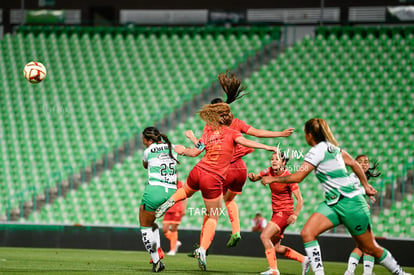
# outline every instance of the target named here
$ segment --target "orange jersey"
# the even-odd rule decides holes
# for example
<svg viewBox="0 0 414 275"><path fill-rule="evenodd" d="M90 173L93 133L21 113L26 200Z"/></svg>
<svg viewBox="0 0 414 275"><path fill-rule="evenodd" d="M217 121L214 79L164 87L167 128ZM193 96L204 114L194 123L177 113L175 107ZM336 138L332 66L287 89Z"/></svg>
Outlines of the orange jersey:
<svg viewBox="0 0 414 275"><path fill-rule="evenodd" d="M232 163L236 161L246 155L254 151L254 149L237 144L235 149L234 152L231 162ZM251 127L251 126L247 124L243 121L237 118L234 118L231 123L230 128L234 129L242 133L246 134L247 132Z"/></svg>
<svg viewBox="0 0 414 275"><path fill-rule="evenodd" d="M282 183L270 183L269 186L271 190L272 194L272 208L273 212L293 212L294 210L293 198L292 195L293 191L300 189L297 183L292 184ZM259 173L262 176L270 176L279 177L286 176L291 174L287 169L279 176L273 173L273 168L269 167Z"/></svg>
<svg viewBox="0 0 414 275"><path fill-rule="evenodd" d="M200 140L205 146L206 153L197 165L203 169L218 175L223 179L226 177L227 171L230 165L230 161L232 160L236 144L235 139L242 136L240 132L225 126L220 127L217 131L213 129L207 125L204 129L203 134Z"/></svg>
<svg viewBox="0 0 414 275"><path fill-rule="evenodd" d="M246 147L239 144L236 144L236 145L231 163L232 163L236 161L246 155L254 151L254 149L252 148ZM237 118L233 118L231 125L229 127L244 134L248 133L246 132L252 127L243 121ZM206 125L202 133L211 126Z"/></svg>
<svg viewBox="0 0 414 275"><path fill-rule="evenodd" d="M184 206L183 201L180 201L176 203L166 212L182 212L184 210ZM181 188L182 186L183 188L183 183L179 180L177 182L177 189Z"/></svg>

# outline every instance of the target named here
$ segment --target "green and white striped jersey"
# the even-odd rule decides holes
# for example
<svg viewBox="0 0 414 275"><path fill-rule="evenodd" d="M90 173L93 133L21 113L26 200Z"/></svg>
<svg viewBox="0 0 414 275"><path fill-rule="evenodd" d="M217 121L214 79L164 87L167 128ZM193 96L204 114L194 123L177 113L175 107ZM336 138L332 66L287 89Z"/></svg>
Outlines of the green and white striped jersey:
<svg viewBox="0 0 414 275"><path fill-rule="evenodd" d="M338 192L345 197L351 198L357 195L361 194L360 190L355 188L355 186L358 181L354 177L350 176L347 170L341 154L341 149L328 142L323 141L311 148L305 156L304 160L315 167L315 175L322 184L323 190L325 193L325 198L328 200L336 200L340 198Z"/></svg>
<svg viewBox="0 0 414 275"><path fill-rule="evenodd" d="M177 162L169 156L169 150L167 144L158 144L152 143L144 152L143 161L148 163L148 184L156 186L162 186L168 188L176 189L177 177ZM177 158L177 154L172 150L173 157ZM171 146L174 148L174 145Z"/></svg>

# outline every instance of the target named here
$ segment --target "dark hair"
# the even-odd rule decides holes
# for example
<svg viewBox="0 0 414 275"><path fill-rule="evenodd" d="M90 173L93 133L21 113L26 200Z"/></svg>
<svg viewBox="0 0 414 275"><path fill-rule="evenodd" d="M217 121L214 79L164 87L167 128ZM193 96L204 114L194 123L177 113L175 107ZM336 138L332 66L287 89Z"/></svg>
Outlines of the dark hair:
<svg viewBox="0 0 414 275"><path fill-rule="evenodd" d="M373 164L371 165L365 173L367 180L368 180L371 178L379 177L381 174L381 172L377 169L379 165L379 162L375 159L371 161L368 161ZM358 160L360 158L365 157L369 159L367 155L363 154L359 155L354 159Z"/></svg>
<svg viewBox="0 0 414 275"><path fill-rule="evenodd" d="M282 151L280 154L280 155L282 159L285 163L286 165L289 160L290 159L288 155L286 155L286 153Z"/></svg>
<svg viewBox="0 0 414 275"><path fill-rule="evenodd" d="M280 154L280 157L281 159L284 163L286 165L290 158L289 157L284 151L280 151L279 153L277 152L272 153L275 154Z"/></svg>
<svg viewBox="0 0 414 275"><path fill-rule="evenodd" d="M224 103L223 99L221 98L213 98L215 99L211 100L210 104Z"/></svg>
<svg viewBox="0 0 414 275"><path fill-rule="evenodd" d="M242 93L246 90L246 86L242 85L241 84L241 80L237 78L234 74L228 75L228 71L227 69L225 73L221 73L218 75L218 79L223 89L227 96L225 103L230 104L236 100L239 99L248 94L249 93ZM220 97L212 100L216 100L220 99L222 103L223 101ZM210 103L214 104L213 101ZM219 102L214 102L217 103Z"/></svg>
<svg viewBox="0 0 414 275"><path fill-rule="evenodd" d="M143 132L142 133L144 137L148 140L151 140L157 143L164 141L166 143L167 143L169 150L169 156L173 159L178 163L181 163L173 156L172 151L172 147L171 143L166 135L160 132L156 127L151 126L146 128L145 128Z"/></svg>

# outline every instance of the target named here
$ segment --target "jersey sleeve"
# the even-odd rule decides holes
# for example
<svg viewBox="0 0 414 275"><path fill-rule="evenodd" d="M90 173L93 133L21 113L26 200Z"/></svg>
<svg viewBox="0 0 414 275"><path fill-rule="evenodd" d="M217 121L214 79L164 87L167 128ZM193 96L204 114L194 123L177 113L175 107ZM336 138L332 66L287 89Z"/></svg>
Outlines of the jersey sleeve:
<svg viewBox="0 0 414 275"><path fill-rule="evenodd" d="M266 176L270 174L269 172L269 168L267 168L265 169L260 172L260 176Z"/></svg>
<svg viewBox="0 0 414 275"><path fill-rule="evenodd" d="M252 126L239 119L236 118L237 127L240 131L241 132L245 134Z"/></svg>
<svg viewBox="0 0 414 275"><path fill-rule="evenodd" d="M322 160L323 160L324 156L323 152L321 151L321 147L317 145L316 145L308 151L308 152L305 156L304 161L305 161L311 164L315 167L317 167Z"/></svg>
<svg viewBox="0 0 414 275"><path fill-rule="evenodd" d="M146 150L145 149L143 156L143 161L147 163L148 161L148 152L150 151Z"/></svg>
<svg viewBox="0 0 414 275"><path fill-rule="evenodd" d="M299 189L299 185L296 183L292 184L289 184L290 187L292 192L293 192Z"/></svg>
<svg viewBox="0 0 414 275"><path fill-rule="evenodd" d="M233 135L233 140L235 140L239 137L240 137L244 136L238 131L234 131L236 130L231 129L232 137Z"/></svg>

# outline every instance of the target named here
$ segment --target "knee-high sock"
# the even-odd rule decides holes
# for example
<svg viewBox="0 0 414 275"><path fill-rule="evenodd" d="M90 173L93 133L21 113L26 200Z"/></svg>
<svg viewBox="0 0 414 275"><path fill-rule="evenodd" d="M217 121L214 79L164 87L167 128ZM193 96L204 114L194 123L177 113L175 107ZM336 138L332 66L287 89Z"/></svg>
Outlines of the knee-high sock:
<svg viewBox="0 0 414 275"><path fill-rule="evenodd" d="M376 259L372 256L364 254L363 258L364 274L372 274L374 266L375 260Z"/></svg>
<svg viewBox="0 0 414 275"><path fill-rule="evenodd" d="M315 275L323 275L324 273L324 268L323 266L321 253L319 244L315 239L314 241L308 242L304 244L306 253L309 258L310 257L312 270L314 271Z"/></svg>
<svg viewBox="0 0 414 275"><path fill-rule="evenodd" d="M176 202L183 200L187 198L187 196L186 192L184 188L180 188L171 196L171 200L172 199Z"/></svg>
<svg viewBox="0 0 414 275"><path fill-rule="evenodd" d="M290 259L295 260L301 262L301 263L305 261L305 256L298 252L293 249L286 247L286 253L285 251L284 256Z"/></svg>
<svg viewBox="0 0 414 275"><path fill-rule="evenodd" d="M200 235L200 243L201 245L201 241L203 237L205 224L208 219L208 216L206 215L204 215L203 222Z"/></svg>
<svg viewBox="0 0 414 275"><path fill-rule="evenodd" d="M276 253L274 248L270 248L265 250L266 259L267 259L270 269L272 269L274 270L278 268L277 266Z"/></svg>
<svg viewBox="0 0 414 275"><path fill-rule="evenodd" d="M160 260L157 249L156 237L155 239L153 228L149 227L141 227L141 230L142 240L146 249L151 256L152 259L154 263L156 263Z"/></svg>
<svg viewBox="0 0 414 275"><path fill-rule="evenodd" d="M167 239L170 240L171 240L171 234L172 232L168 230L165 234L164 234Z"/></svg>
<svg viewBox="0 0 414 275"><path fill-rule="evenodd" d="M175 232L171 232L170 246L170 250L175 251L176 249L177 242L178 238L178 231L173 231Z"/></svg>
<svg viewBox="0 0 414 275"><path fill-rule="evenodd" d="M157 224L155 223L153 227L153 233L154 239L156 243L156 249L160 248L161 247L160 238L159 229Z"/></svg>
<svg viewBox="0 0 414 275"><path fill-rule="evenodd" d="M240 227L239 212L237 203L233 200L230 201L225 203L228 213L232 227L232 234L235 234L236 232L240 232Z"/></svg>
<svg viewBox="0 0 414 275"><path fill-rule="evenodd" d="M360 258L360 256L359 255L355 253L351 253L348 260L348 266L347 271L354 273L355 270L359 262Z"/></svg>
<svg viewBox="0 0 414 275"><path fill-rule="evenodd" d="M387 249L383 248L383 253L379 260L380 264L382 265L393 274L403 274L402 271L402 269L396 261L391 254Z"/></svg>
<svg viewBox="0 0 414 275"><path fill-rule="evenodd" d="M201 239L200 246L202 248L206 250L209 248L214 237L217 224L217 220L210 218L208 218L206 222L205 222L203 235Z"/></svg>

